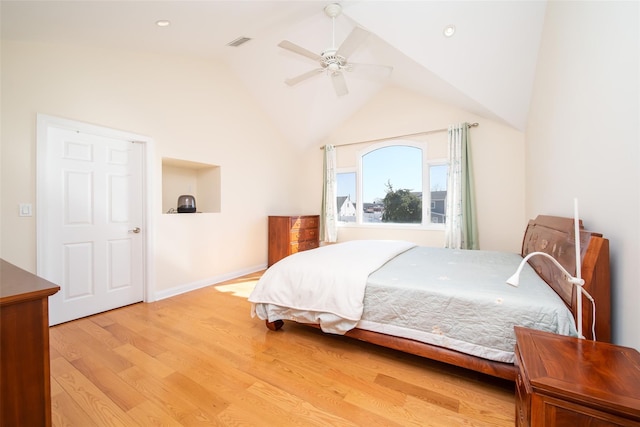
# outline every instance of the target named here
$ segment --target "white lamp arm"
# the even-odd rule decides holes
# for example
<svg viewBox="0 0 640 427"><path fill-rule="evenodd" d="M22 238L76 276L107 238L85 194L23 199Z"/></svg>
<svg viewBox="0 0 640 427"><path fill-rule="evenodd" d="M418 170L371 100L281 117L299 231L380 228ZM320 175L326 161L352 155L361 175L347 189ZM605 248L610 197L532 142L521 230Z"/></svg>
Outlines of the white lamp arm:
<svg viewBox="0 0 640 427"><path fill-rule="evenodd" d="M592 296L588 292L583 289L585 282L582 278L574 277L554 258L549 254L542 252L532 252L523 258L515 273L506 281L506 283L515 287L519 286L519 276L526 263L531 257L539 255L543 256L551 260L564 274L567 280L578 287L578 298L582 295L586 296L592 304L593 317L592 328L592 336L595 341L595 302ZM581 338L585 338L582 334L582 324L581 321L578 325L578 336ZM582 314L581 303L578 307L577 319L582 319Z"/></svg>
<svg viewBox="0 0 640 427"><path fill-rule="evenodd" d="M519 281L519 277L524 266L527 261L534 256L540 255L545 257L551 260L564 274L567 280L571 283L580 287L584 286L585 281L581 278L575 277L570 274L557 260L550 255L544 252L532 252L524 257L515 273L506 281L507 284L518 287Z"/></svg>

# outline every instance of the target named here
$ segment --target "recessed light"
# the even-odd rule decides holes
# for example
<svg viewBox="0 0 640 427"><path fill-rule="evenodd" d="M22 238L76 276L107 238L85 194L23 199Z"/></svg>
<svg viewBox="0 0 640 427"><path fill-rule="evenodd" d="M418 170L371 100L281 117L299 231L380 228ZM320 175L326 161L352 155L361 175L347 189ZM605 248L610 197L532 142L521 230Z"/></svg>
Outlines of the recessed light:
<svg viewBox="0 0 640 427"><path fill-rule="evenodd" d="M157 22L156 20L156 25L160 27L166 27L170 26L170 21L166 20L158 20Z"/></svg>
<svg viewBox="0 0 640 427"><path fill-rule="evenodd" d="M454 25L450 24L445 27L443 31L443 35L446 37L451 37L455 34L456 30L456 28Z"/></svg>

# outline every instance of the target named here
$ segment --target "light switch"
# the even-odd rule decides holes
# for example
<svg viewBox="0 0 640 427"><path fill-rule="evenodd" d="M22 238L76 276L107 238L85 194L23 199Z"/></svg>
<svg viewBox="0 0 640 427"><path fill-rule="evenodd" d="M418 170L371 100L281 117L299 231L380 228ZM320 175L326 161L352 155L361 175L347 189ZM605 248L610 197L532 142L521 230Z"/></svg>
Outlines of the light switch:
<svg viewBox="0 0 640 427"><path fill-rule="evenodd" d="M20 205L19 203L19 216L24 217L28 217L32 216L32 205L30 204L25 204L21 203Z"/></svg>

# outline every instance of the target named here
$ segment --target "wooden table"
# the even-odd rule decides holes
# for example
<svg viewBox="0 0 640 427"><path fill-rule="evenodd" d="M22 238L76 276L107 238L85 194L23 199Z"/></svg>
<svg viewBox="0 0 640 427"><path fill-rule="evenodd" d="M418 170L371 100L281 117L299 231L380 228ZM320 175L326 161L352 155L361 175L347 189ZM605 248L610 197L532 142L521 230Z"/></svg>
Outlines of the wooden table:
<svg viewBox="0 0 640 427"><path fill-rule="evenodd" d="M634 349L605 343L579 339L515 326L516 340L516 363L518 370L516 381L516 426L640 426L640 353Z"/></svg>
<svg viewBox="0 0 640 427"><path fill-rule="evenodd" d="M56 293L60 287L0 259L0 426L51 426L51 405L49 341L48 297Z"/></svg>

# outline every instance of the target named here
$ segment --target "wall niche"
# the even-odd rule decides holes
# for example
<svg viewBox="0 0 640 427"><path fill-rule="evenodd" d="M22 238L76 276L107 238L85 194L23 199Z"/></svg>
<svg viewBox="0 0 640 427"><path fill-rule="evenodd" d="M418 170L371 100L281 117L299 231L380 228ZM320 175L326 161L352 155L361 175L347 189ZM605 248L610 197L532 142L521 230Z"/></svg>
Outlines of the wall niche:
<svg viewBox="0 0 640 427"><path fill-rule="evenodd" d="M177 213L177 203L180 195L191 195L195 197L197 213L219 213L221 208L220 204L221 182L220 166L172 158L162 158L162 213Z"/></svg>

